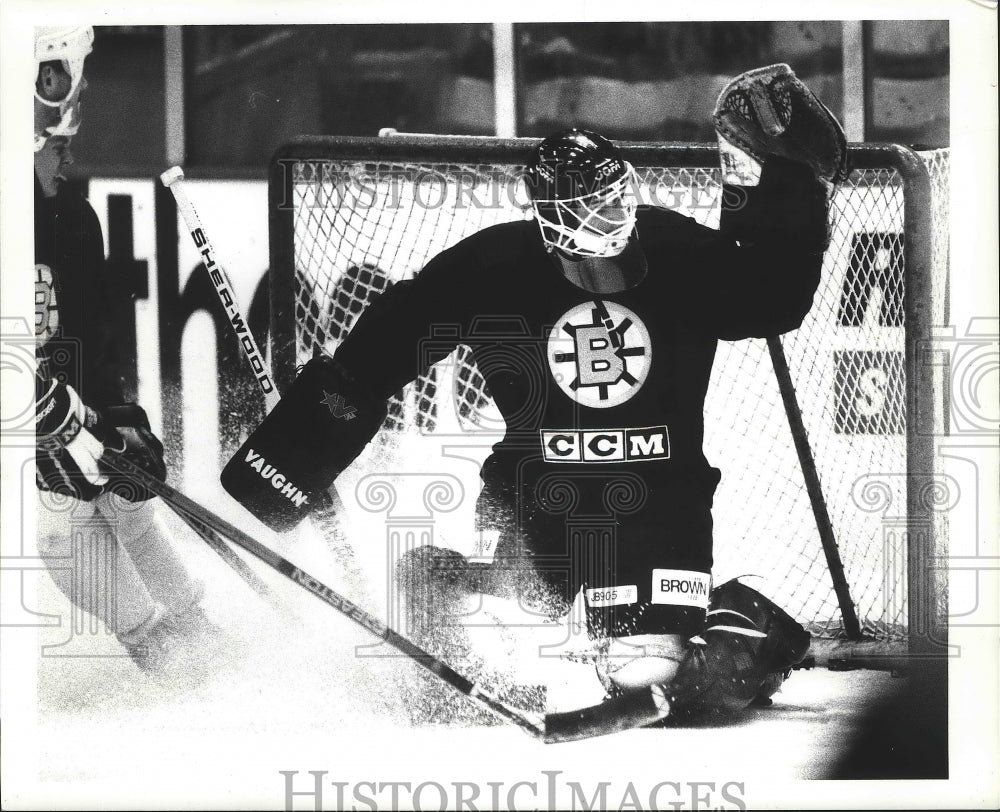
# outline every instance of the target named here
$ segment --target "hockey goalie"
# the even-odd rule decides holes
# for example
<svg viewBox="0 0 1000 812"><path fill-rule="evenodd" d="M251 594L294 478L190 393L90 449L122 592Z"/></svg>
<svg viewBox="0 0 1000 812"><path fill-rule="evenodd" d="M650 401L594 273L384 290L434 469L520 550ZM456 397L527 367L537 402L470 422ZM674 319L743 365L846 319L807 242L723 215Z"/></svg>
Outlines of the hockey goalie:
<svg viewBox="0 0 1000 812"><path fill-rule="evenodd" d="M598 642L597 673L610 695L662 685L673 718L708 712L733 712L769 698L808 649L809 636L799 624L760 593L734 580L712 589L714 492L722 474L703 455L703 409L717 342L775 336L796 329L811 307L828 238L828 203L832 189L844 177L846 148L841 125L785 65L745 73L725 88L714 116L719 135L760 164L758 183L725 185L719 231L667 209L636 206L636 174L612 142L594 132L569 128L540 141L524 176L535 218L488 227L435 256L413 280L397 283L366 311L332 357L316 356L304 368L282 400L226 466L222 478L227 491L273 529L287 529L303 518L378 430L386 413L386 400L434 361L420 350L437 325L457 326L455 342L468 345L507 426L482 469L483 489L476 506L482 521L501 530L494 565L475 582L488 591L495 574L528 570L551 604L567 607L582 589L589 635ZM416 550L403 565L434 567L447 551Z"/></svg>

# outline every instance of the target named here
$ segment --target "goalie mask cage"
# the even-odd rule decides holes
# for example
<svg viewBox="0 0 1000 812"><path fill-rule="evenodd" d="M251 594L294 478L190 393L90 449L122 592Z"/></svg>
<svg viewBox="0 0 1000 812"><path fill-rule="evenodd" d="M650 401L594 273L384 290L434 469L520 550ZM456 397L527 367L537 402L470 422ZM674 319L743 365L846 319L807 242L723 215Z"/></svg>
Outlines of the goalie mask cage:
<svg viewBox="0 0 1000 812"><path fill-rule="evenodd" d="M720 342L705 406L705 454L724 474L714 500L716 582L742 574L758 576L747 581L805 623L818 640L831 640L844 657L940 651L946 637L944 573L932 564L943 551L947 490L934 474L934 440L942 432L943 372L929 361L930 324L943 324L947 267L947 151L926 155L888 144L850 147L851 175L834 196L831 213L832 238L812 309L799 329L778 339ZM275 377L282 390L293 379L295 368L318 352L333 352L365 307L391 284L414 275L438 252L488 225L532 215L520 176L537 140L432 136L394 136L382 138L302 137L277 150L270 169L271 351ZM713 144L619 144L638 174L640 202L666 206L718 227L721 191L718 148ZM461 346L449 360L453 374L445 376L438 367L394 397L384 430L433 432L442 408L451 409L472 442L489 445L499 439L496 413L469 350Z"/></svg>

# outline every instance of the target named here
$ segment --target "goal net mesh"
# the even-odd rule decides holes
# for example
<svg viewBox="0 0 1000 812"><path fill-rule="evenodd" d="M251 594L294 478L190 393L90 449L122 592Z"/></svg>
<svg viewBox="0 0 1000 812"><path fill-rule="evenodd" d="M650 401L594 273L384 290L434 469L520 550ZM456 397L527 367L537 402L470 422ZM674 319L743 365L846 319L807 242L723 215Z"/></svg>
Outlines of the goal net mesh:
<svg viewBox="0 0 1000 812"><path fill-rule="evenodd" d="M832 236L814 306L799 329L781 338L851 595L864 634L880 640L903 640L907 632L907 453L907 385L905 361L906 232L902 180L895 168L855 170L833 197ZM289 275L294 294L294 326L273 325L273 329L294 329L295 362L301 364L318 352L333 352L368 306L393 283L415 276L433 255L489 225L531 216L519 163L388 159L347 160L330 153L288 161L283 171L290 173L293 268L275 269ZM705 406L705 456L724 473L714 503L716 583L740 574L824 638L843 633L840 610L765 340L721 341ZM461 346L454 355L394 396L384 431L434 433L443 419L456 423L469 443L488 444L502 437L503 424L469 350ZM670 207L716 229L720 221L721 173L711 166L636 165L640 203ZM933 323L944 324L947 268L947 151L922 155L930 176L933 206L924 228L932 228Z"/></svg>

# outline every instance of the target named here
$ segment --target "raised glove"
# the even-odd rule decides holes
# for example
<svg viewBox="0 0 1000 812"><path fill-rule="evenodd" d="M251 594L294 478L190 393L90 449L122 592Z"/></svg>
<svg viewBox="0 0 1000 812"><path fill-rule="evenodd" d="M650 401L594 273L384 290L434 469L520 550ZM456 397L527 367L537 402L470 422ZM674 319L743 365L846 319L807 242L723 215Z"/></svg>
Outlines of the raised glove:
<svg viewBox="0 0 1000 812"><path fill-rule="evenodd" d="M787 64L777 64L746 72L729 83L720 94L713 116L718 134L762 164L771 156L783 157L809 166L818 178L833 184L841 182L847 178L846 154L846 139L842 126L829 110L795 75Z"/></svg>

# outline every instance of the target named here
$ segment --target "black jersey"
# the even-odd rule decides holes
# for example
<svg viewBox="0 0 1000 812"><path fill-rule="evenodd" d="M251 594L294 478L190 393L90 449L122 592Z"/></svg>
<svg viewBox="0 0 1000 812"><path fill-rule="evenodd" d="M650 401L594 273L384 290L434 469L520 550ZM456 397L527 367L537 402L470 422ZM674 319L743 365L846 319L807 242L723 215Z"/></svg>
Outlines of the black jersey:
<svg viewBox="0 0 1000 812"><path fill-rule="evenodd" d="M702 451L704 402L718 341L775 335L796 328L810 307L819 280L826 209L820 191L812 180L784 185L779 203L784 211L806 210L810 229L752 208L762 204L752 198L723 213L722 230L712 230L679 213L657 208L640 209L633 237L647 260L646 276L629 289L599 296L572 284L547 252L534 221L515 222L489 227L436 256L414 279L397 284L366 311L335 354L344 366L381 396L388 397L459 345L468 345L508 428L486 465L489 472L513 478L526 459L536 460L533 471L609 473L629 468L649 482L694 478L710 469Z"/></svg>
<svg viewBox="0 0 1000 812"><path fill-rule="evenodd" d="M36 307L36 354L39 364L39 381L53 377L73 387L84 402L95 408L124 401L117 349L114 332L114 303L107 276L102 232L96 215L88 201L78 194L64 188L53 198L45 198L36 178L34 205L36 297L44 299L43 308Z"/></svg>

